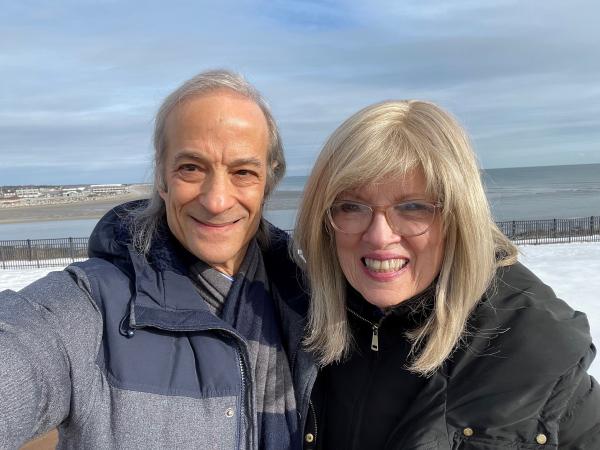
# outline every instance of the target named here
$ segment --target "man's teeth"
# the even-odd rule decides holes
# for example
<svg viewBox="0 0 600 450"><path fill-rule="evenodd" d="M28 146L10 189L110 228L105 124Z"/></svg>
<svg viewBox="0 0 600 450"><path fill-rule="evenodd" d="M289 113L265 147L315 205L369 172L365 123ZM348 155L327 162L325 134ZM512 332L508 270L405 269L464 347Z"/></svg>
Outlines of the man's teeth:
<svg viewBox="0 0 600 450"><path fill-rule="evenodd" d="M366 258L362 258L366 267L370 270L378 272L388 272L397 271L404 267L409 261L405 259L390 259L382 260Z"/></svg>

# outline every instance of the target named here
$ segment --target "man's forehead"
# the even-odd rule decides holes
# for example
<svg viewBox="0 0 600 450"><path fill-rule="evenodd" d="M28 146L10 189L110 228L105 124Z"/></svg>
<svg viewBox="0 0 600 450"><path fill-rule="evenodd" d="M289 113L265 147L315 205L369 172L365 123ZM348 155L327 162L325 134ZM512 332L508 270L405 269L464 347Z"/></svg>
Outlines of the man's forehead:
<svg viewBox="0 0 600 450"><path fill-rule="evenodd" d="M205 115L207 119L218 120L224 118L231 120L239 120L243 116L248 120L267 125L267 121L263 111L260 107L254 100L234 91L226 89L219 89L191 96L179 102L170 112L166 121L180 121L190 114Z"/></svg>
<svg viewBox="0 0 600 450"><path fill-rule="evenodd" d="M179 104L168 116L165 132L167 151L171 159L187 159L231 161L236 165L241 160L266 160L268 156L269 134L267 122L263 112L254 101L231 91L222 90L190 98Z"/></svg>

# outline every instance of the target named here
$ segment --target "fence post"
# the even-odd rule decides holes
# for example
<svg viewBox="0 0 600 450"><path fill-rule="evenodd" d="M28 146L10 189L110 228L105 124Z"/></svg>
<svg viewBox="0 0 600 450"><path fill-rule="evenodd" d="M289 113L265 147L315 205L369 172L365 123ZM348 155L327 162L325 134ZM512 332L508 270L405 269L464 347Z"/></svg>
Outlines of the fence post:
<svg viewBox="0 0 600 450"><path fill-rule="evenodd" d="M69 237L69 247L71 262L74 262L74 255L73 238L71 237Z"/></svg>
<svg viewBox="0 0 600 450"><path fill-rule="evenodd" d="M32 251L31 241L32 240L28 239L27 240L28 256L28 260L31 261L33 260Z"/></svg>
<svg viewBox="0 0 600 450"><path fill-rule="evenodd" d="M552 236L555 240L556 237L557 229L557 220L555 217L553 220L553 231Z"/></svg>
<svg viewBox="0 0 600 450"><path fill-rule="evenodd" d="M512 228L511 235L514 240L516 233L516 224L514 220L512 222Z"/></svg>
<svg viewBox="0 0 600 450"><path fill-rule="evenodd" d="M567 219L568 223L568 243L571 243L572 239L572 221L569 219Z"/></svg>
<svg viewBox="0 0 600 450"><path fill-rule="evenodd" d="M590 216L590 222L589 220L590 228L590 235L593 235L594 233L594 216Z"/></svg>
<svg viewBox="0 0 600 450"><path fill-rule="evenodd" d="M3 246L0 246L0 259L2 263L2 269L6 269L6 266L4 256Z"/></svg>

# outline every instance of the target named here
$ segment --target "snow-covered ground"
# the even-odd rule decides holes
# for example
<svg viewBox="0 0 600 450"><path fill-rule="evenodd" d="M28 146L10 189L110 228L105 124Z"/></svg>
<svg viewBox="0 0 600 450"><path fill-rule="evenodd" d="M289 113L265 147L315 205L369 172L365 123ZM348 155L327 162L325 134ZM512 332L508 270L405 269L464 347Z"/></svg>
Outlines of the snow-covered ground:
<svg viewBox="0 0 600 450"><path fill-rule="evenodd" d="M584 312L588 315L594 341L600 348L600 241L590 243L552 244L535 246L531 245L521 246L521 261L540 277L544 282L552 287L557 295L566 301L574 308ZM49 272L60 268L0 270L0 291L6 289L18 290ZM600 355L592 366L590 372L600 381Z"/></svg>

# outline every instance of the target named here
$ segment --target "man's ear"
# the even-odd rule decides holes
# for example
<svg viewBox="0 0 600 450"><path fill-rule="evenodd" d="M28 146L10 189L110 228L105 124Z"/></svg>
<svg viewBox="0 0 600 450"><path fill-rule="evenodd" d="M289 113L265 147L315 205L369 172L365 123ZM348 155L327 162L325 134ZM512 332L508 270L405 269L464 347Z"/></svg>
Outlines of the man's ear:
<svg viewBox="0 0 600 450"><path fill-rule="evenodd" d="M159 196L164 200L162 201L166 201L166 200L167 194L168 196L167 190L164 190L160 188L159 187L158 192Z"/></svg>

